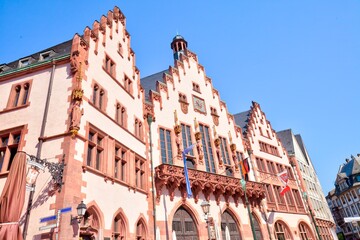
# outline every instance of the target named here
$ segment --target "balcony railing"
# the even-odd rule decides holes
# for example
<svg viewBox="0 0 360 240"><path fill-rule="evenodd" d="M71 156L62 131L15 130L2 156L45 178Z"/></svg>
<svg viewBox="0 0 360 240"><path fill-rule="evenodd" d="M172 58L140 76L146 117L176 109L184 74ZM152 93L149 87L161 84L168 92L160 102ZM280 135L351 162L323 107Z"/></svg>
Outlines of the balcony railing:
<svg viewBox="0 0 360 240"><path fill-rule="evenodd" d="M188 172L192 193L196 203L199 198L199 193L202 192L207 200L209 200L211 194L213 194L217 203L221 200L222 195L228 204L231 196L237 206L241 197L244 203L245 201L245 193L238 178L231 177L197 170L192 169L188 169ZM160 202L160 198L164 185L168 190L171 202L174 198L175 192L176 189L180 190L182 197L186 199L186 185L183 167L166 164L161 164L155 168L156 199ZM265 197L265 190L262 183L247 181L246 184L246 191L249 202L253 205L259 205L261 200Z"/></svg>

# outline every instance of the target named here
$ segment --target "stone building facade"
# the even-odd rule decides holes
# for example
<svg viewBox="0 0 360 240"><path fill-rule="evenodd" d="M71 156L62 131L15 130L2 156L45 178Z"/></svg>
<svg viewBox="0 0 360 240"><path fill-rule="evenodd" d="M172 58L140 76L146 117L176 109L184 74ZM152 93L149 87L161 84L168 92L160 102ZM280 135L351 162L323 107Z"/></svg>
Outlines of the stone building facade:
<svg viewBox="0 0 360 240"><path fill-rule="evenodd" d="M229 235L233 239L316 239L309 213L300 195L301 188L291 167L288 154L258 104L253 102L249 111L233 115L228 110L195 53L189 50L187 41L180 35L175 36L171 44L174 57L174 64L162 71L140 79L140 72L136 65L134 52L130 45L130 35L126 29L126 18L119 8L115 7L80 35L76 34L73 39L10 63L0 65L0 123L1 154L0 187L4 185L12 159L18 150L51 162L65 161L62 188L54 187L49 171L41 172L37 180L30 215L26 215L27 201L23 209L24 214L20 221L28 239L90 239L173 239L174 234L180 239L208 239L208 233L215 239L225 239ZM283 197L280 193L283 186L276 174L287 169L290 189ZM39 219L56 213L64 207L72 207L71 213L61 214L59 219L39 224ZM86 211L82 219L74 219L76 208L82 200L86 205ZM192 198L187 195L184 173L184 163L188 169ZM205 201L209 203L210 211L205 220L201 206ZM40 229L38 228L59 222L59 228ZM182 153L188 146L194 146L183 159Z"/></svg>
<svg viewBox="0 0 360 240"><path fill-rule="evenodd" d="M288 153L293 169L298 176L302 187L303 196L307 202L308 207L315 220L317 230L322 239L326 239L331 236L336 238L335 223L322 190L322 188L311 159L307 151L301 135L299 134L294 135L291 129L276 132ZM314 222L313 225L315 228Z"/></svg>

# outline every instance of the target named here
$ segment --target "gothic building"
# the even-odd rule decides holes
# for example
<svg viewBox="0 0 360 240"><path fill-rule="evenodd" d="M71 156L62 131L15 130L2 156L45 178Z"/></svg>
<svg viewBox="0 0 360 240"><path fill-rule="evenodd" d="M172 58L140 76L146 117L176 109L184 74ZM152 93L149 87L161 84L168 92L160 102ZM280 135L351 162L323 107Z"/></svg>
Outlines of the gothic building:
<svg viewBox="0 0 360 240"><path fill-rule="evenodd" d="M175 63L152 75L140 79L140 70L136 67L135 54L130 45L130 35L126 29L126 17L116 6L80 34L75 34L73 39L10 63L0 65L0 187L4 186L12 160L17 151L23 151L40 159L55 163L64 160L63 185L55 186L47 168L38 175L35 188L28 190L20 224L27 239L126 239L174 239L175 234L178 239L240 239L316 239L317 235L306 203L301 196L302 188L299 174L295 172L290 164L291 157L258 104L254 102L248 111L233 115L229 111L195 53L189 50L187 41L181 35L176 35L171 43ZM78 217L77 208L82 201L86 206L86 212ZM285 185L277 175L285 170L289 177ZM57 219L39 222L44 217L58 213ZM61 209L71 207L71 213L61 213ZM333 239L331 235L324 234L322 239ZM203 209L209 205L209 212L204 215ZM284 186L290 190L283 194ZM185 177L187 171L189 182Z"/></svg>

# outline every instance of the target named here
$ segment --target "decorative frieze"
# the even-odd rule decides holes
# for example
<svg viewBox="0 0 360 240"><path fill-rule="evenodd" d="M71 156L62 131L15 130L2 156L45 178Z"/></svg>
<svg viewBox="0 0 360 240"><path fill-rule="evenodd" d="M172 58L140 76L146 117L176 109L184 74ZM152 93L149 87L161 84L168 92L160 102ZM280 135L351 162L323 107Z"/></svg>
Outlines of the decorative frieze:
<svg viewBox="0 0 360 240"><path fill-rule="evenodd" d="M188 169L188 173L192 191L195 202L198 202L200 192L202 192L208 201L213 193L218 204L219 204L222 195L227 203L229 203L232 197L237 207L241 197L243 202L245 202L245 193L240 183L240 179L192 169ZM173 201L175 195L175 191L177 190L181 191L183 197L186 197L186 187L183 167L167 164L163 164L156 167L155 170L156 200L160 202L160 197L163 193L163 187L166 187L171 201ZM248 181L246 184L246 193L252 206L258 206L263 198L265 198L265 191L262 184L260 183Z"/></svg>

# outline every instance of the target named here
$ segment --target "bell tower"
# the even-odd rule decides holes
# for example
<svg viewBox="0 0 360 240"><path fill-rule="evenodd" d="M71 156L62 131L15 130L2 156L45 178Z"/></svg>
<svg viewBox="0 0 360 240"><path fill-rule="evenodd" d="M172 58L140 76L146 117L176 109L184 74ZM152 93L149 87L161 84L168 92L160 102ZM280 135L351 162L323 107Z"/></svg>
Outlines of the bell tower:
<svg viewBox="0 0 360 240"><path fill-rule="evenodd" d="M181 35L177 34L173 39L172 43L171 44L171 48L173 51L173 55L175 60L179 60L180 56L180 54L183 54L185 49L187 48L187 42Z"/></svg>

